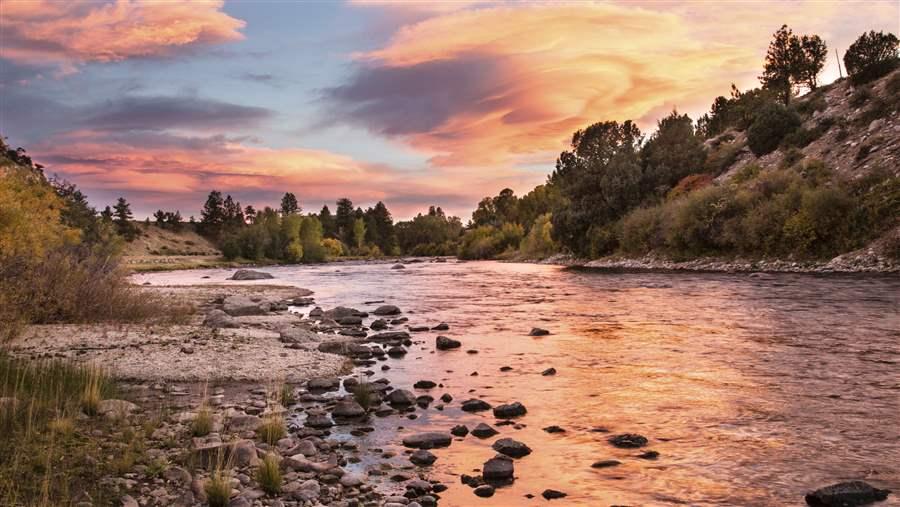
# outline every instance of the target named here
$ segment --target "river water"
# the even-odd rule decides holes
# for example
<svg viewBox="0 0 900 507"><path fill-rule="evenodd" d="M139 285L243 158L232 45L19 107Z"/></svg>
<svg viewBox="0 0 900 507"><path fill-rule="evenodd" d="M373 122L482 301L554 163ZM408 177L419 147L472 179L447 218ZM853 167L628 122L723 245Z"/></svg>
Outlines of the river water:
<svg viewBox="0 0 900 507"><path fill-rule="evenodd" d="M529 412L517 420L525 427L496 426L499 436L483 440L469 436L433 453L439 457L430 476L451 486L441 497L441 506L511 506L543 503L540 493L548 487L568 493L559 505L803 505L804 492L842 480L861 479L896 492L883 505L899 505L900 475L900 277L588 272L541 265L451 261L407 264L404 270L392 270L390 264L338 264L265 268L281 283L314 289L316 303L326 309L340 305L371 311L376 305L363 303L380 299L400 307L413 325L448 323L451 330L440 333L463 341L462 350L434 352L435 332L413 334L416 343L404 359L388 359L389 371L372 368L396 387L410 389L415 381L425 378L445 385L430 392L436 399L445 391L455 398L444 411L418 409L419 419L409 420L395 416L373 421L377 431L364 437L369 447L392 448L409 433L434 429L444 431L457 424L497 423L489 411L471 415L458 409L460 401L476 396L494 405L521 400ZM504 435L526 443L534 453L515 461L516 481L485 500L459 482L459 473L473 474L493 454L491 443ZM224 269L138 275L154 283L220 283L228 274ZM651 441L645 449L616 449L606 441L611 433L641 433ZM617 467L594 469L590 464L607 458L623 462ZM531 327L547 328L550 336L528 337ZM656 461L636 456L647 449L660 452ZM558 424L567 431L551 434L541 428ZM554 377L539 374L549 366L559 371Z"/></svg>

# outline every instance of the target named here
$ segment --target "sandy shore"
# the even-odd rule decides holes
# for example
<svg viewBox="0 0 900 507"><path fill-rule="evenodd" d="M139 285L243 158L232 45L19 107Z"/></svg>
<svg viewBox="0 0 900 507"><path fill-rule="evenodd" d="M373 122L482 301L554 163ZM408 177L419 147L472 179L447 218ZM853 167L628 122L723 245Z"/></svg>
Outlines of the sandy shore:
<svg viewBox="0 0 900 507"><path fill-rule="evenodd" d="M9 344L10 350L17 355L35 358L46 357L66 358L97 364L107 369L118 378L137 381L201 382L206 381L251 381L257 383L272 381L298 382L313 377L337 375L349 369L346 357L316 351L314 346L302 348L289 348L279 340L281 330L302 326L300 317L282 308L264 314L232 317L236 328L214 328L203 324L206 315L221 307L225 298L237 296L261 301L282 302L310 296L311 291L290 287L267 285L204 285L200 286L177 286L143 287L143 291L192 303L197 310L188 323L181 325L110 324L31 326L18 338Z"/></svg>

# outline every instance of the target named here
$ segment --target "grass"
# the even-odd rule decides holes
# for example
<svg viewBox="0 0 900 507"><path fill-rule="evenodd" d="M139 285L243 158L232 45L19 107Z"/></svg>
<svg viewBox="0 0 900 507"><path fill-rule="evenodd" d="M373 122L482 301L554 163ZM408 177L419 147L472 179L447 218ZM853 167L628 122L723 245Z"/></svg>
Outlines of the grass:
<svg viewBox="0 0 900 507"><path fill-rule="evenodd" d="M263 491L270 495L276 495L281 492L282 484L282 475L280 470L278 457L272 453L268 453L262 460L256 471L255 476L257 482Z"/></svg>
<svg viewBox="0 0 900 507"><path fill-rule="evenodd" d="M142 439L118 430L123 422L97 418L78 419L85 409L95 413L100 400L115 395L114 384L101 369L57 360L35 361L13 357L0 350L0 474L0 505L68 505L82 492L88 493L98 505L114 502L117 497L99 482L99 478L121 466L133 465L142 451ZM131 445L109 438L108 434L120 434L122 440L128 439L136 443ZM109 455L127 458L115 464L108 462Z"/></svg>
<svg viewBox="0 0 900 507"><path fill-rule="evenodd" d="M231 494L231 472L223 468L218 468L211 473L210 477L204 485L204 490L206 494L209 507L228 507Z"/></svg>
<svg viewBox="0 0 900 507"><path fill-rule="evenodd" d="M265 417L257 430L257 436L266 443L271 446L276 444L277 441L285 437L287 433L283 415L274 413Z"/></svg>
<svg viewBox="0 0 900 507"><path fill-rule="evenodd" d="M373 405L375 400L372 389L368 382L361 382L353 388L353 398L364 410L368 411Z"/></svg>
<svg viewBox="0 0 900 507"><path fill-rule="evenodd" d="M205 436L212 432L213 424L213 415L211 409L204 403L198 410L191 424L191 431L193 436L198 437Z"/></svg>
<svg viewBox="0 0 900 507"><path fill-rule="evenodd" d="M287 384L282 384L279 393L279 400L282 406L287 407L296 403L297 399L293 387Z"/></svg>

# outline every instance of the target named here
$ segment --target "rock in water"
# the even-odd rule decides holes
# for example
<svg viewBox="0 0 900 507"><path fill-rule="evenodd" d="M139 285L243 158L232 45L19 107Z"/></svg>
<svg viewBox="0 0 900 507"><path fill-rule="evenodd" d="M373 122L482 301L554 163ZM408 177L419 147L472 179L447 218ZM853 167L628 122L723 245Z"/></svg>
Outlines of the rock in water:
<svg viewBox="0 0 900 507"><path fill-rule="evenodd" d="M410 455L410 460L413 464L421 466L429 466L435 462L438 457L428 451L423 449L419 449Z"/></svg>
<svg viewBox="0 0 900 507"><path fill-rule="evenodd" d="M495 492L495 488L490 485L482 485L474 488L474 495L484 498L492 497Z"/></svg>
<svg viewBox="0 0 900 507"><path fill-rule="evenodd" d="M514 474L514 468L513 461L509 458L505 456L497 456L484 463L482 470L482 474L485 481L507 481L512 479Z"/></svg>
<svg viewBox="0 0 900 507"><path fill-rule="evenodd" d="M545 336L551 334L548 330L540 328L535 327L530 331L529 335L532 336Z"/></svg>
<svg viewBox="0 0 900 507"><path fill-rule="evenodd" d="M563 492L556 490L551 489L547 489L543 491L542 495L545 499L549 500L562 498L567 496L567 494Z"/></svg>
<svg viewBox="0 0 900 507"><path fill-rule="evenodd" d="M393 305L382 305L377 308L372 314L380 316L399 315L401 311L397 306Z"/></svg>
<svg viewBox="0 0 900 507"><path fill-rule="evenodd" d="M491 405L486 402L482 400L476 399L470 399L463 402L461 406L461 409L466 412L474 412L483 411L491 409Z"/></svg>
<svg viewBox="0 0 900 507"><path fill-rule="evenodd" d="M493 409L494 416L499 419L508 419L524 415L527 411L525 407L519 402L515 402L510 404L506 404L498 406Z"/></svg>
<svg viewBox="0 0 900 507"><path fill-rule="evenodd" d="M529 455L533 450L523 443L510 438L503 438L496 441L492 446L493 449L501 454L515 458L520 458Z"/></svg>
<svg viewBox="0 0 900 507"><path fill-rule="evenodd" d="M243 269L238 269L229 280L245 281L248 280L253 280L272 279L274 278L271 274L263 272L251 270Z"/></svg>
<svg viewBox="0 0 900 507"><path fill-rule="evenodd" d="M473 436L480 438L487 438L495 435L498 433L495 429L488 425L484 423L479 423L471 432Z"/></svg>
<svg viewBox="0 0 900 507"><path fill-rule="evenodd" d="M458 437L465 437L469 432L468 428L464 425L455 425L451 430L451 434Z"/></svg>
<svg viewBox="0 0 900 507"><path fill-rule="evenodd" d="M332 413L332 417L343 418L356 418L364 416L366 413L365 409L354 400L346 400L337 403Z"/></svg>
<svg viewBox="0 0 900 507"><path fill-rule="evenodd" d="M646 437L636 434L621 434L610 437L607 441L612 445L621 448L639 448L647 445L648 441Z"/></svg>
<svg viewBox="0 0 900 507"><path fill-rule="evenodd" d="M437 384L435 382L428 380L420 380L415 383L413 387L416 389L430 389L435 388Z"/></svg>
<svg viewBox="0 0 900 507"><path fill-rule="evenodd" d="M390 268L396 270L405 269L405 266L402 264L395 264Z"/></svg>
<svg viewBox="0 0 900 507"><path fill-rule="evenodd" d="M887 499L890 491L876 488L863 481L850 481L832 485L813 491L805 496L806 503L812 507L851 507L860 506Z"/></svg>
<svg viewBox="0 0 900 507"><path fill-rule="evenodd" d="M410 406L416 403L416 397L411 391L400 389L390 391L386 398L386 402L391 405L402 406Z"/></svg>
<svg viewBox="0 0 900 507"><path fill-rule="evenodd" d="M457 348L461 347L461 342L457 340L449 338L445 336L438 336L436 339L436 348L439 350L448 350Z"/></svg>
<svg viewBox="0 0 900 507"><path fill-rule="evenodd" d="M542 371L541 375L544 376L551 376L556 374L557 372L558 371L554 368L552 367Z"/></svg>
<svg viewBox="0 0 900 507"><path fill-rule="evenodd" d="M447 434L438 432L427 432L413 435L404 438L402 442L404 446L413 448L424 449L439 447L446 447L450 445L452 440L451 436Z"/></svg>

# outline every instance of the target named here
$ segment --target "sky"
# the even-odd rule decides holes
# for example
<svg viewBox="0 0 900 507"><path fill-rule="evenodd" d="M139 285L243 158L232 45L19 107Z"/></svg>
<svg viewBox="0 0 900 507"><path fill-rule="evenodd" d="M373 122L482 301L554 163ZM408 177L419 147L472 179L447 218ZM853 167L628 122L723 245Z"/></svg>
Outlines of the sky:
<svg viewBox="0 0 900 507"><path fill-rule="evenodd" d="M546 180L560 151L566 149L574 131L599 121L633 119L648 134L658 119L675 109L696 118L734 83L741 89L756 87L771 34L786 23L797 33L821 35L831 52L820 82L829 83L838 77L835 49L842 53L859 34L870 29L900 32L900 1L736 1L520 2L355 0L347 2L264 1L2 0L0 4L0 132L12 146L23 146L46 171L76 183L100 209L124 195L140 219L161 208L196 216L210 189L232 195L244 205L277 205L283 192L294 192L307 212L345 196L364 208L382 200L399 220L410 217L434 204L466 219L480 199L508 187L520 195Z"/></svg>

